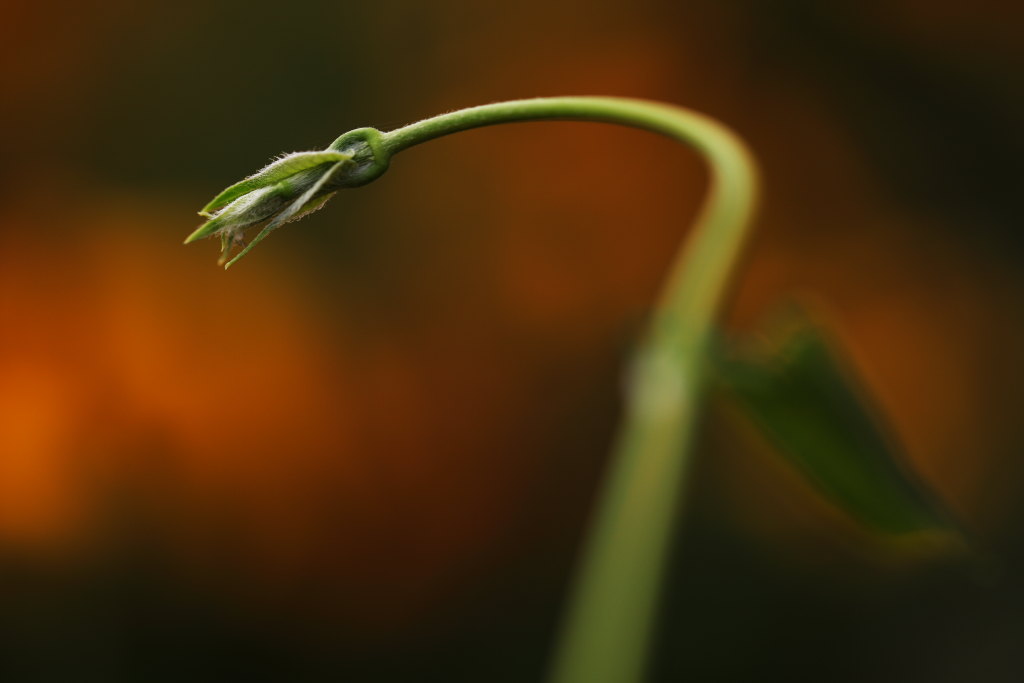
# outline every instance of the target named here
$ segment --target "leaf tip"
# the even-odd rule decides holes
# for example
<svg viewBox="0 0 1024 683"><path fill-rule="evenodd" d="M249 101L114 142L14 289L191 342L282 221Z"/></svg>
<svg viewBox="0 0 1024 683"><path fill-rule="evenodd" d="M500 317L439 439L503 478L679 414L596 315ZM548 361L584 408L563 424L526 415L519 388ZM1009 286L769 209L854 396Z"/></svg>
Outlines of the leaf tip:
<svg viewBox="0 0 1024 683"><path fill-rule="evenodd" d="M199 240L205 237L209 233L206 231L207 223L198 228L186 237L182 243L186 245Z"/></svg>

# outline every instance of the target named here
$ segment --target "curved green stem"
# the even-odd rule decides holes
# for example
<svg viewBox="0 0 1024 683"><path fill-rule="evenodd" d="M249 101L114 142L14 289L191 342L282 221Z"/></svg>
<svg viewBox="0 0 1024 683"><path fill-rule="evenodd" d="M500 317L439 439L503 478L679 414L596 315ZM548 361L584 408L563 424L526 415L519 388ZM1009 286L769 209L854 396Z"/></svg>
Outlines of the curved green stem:
<svg viewBox="0 0 1024 683"><path fill-rule="evenodd" d="M752 159L738 138L716 121L686 109L642 100L596 97L560 97L503 102L448 113L384 133L368 127L347 132L322 151L290 154L221 193L200 212L209 219L186 239L186 243L211 235L220 235L225 268L238 260L276 227L320 206L336 190L368 184L387 170L391 157L404 149L454 132L501 123L541 120L583 120L619 124L660 133L697 149L710 166L710 186L694 227L679 252L630 368L622 423L577 574L551 674L551 683L636 683L642 678L677 510L685 482L715 320L747 234L756 194L756 175ZM246 246L244 231L262 224L264 229ZM240 243L244 248L231 259L229 251Z"/></svg>
<svg viewBox="0 0 1024 683"><path fill-rule="evenodd" d="M715 120L679 107L639 100L598 97L559 97L504 102L465 109L435 117L383 134L380 146L387 156L423 142L467 129L509 122L544 120L580 120L613 123L653 131L687 144L701 153L711 169L710 186L692 231L679 251L631 368L621 426L572 592L549 680L553 683L635 683L643 678L657 605L697 424L711 334L751 222L757 191L755 164L742 141Z"/></svg>

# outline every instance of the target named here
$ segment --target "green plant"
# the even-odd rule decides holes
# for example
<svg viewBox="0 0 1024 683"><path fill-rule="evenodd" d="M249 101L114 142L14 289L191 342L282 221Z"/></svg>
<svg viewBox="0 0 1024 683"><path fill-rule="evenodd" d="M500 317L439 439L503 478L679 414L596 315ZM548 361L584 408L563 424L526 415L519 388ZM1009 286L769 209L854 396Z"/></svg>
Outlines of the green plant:
<svg viewBox="0 0 1024 683"><path fill-rule="evenodd" d="M869 409L814 325L802 320L781 349L749 352L719 339L715 322L748 235L757 195L756 167L743 142L718 122L687 109L647 101L600 97L561 97L503 102L447 113L386 133L366 127L343 134L324 151L289 154L218 195L200 213L209 218L185 243L213 235L221 237L222 263L229 268L277 227L320 207L336 190L365 184L382 175L397 152L442 136L477 127L520 121L573 120L620 124L665 135L697 150L711 167L711 185L695 224L679 252L629 367L624 412L608 475L573 588L550 679L554 683L634 683L643 677L659 594L708 378L714 377L777 448L827 497L873 529L891 534L950 527L942 512L898 462ZM246 229L263 227L250 243L243 242Z"/></svg>

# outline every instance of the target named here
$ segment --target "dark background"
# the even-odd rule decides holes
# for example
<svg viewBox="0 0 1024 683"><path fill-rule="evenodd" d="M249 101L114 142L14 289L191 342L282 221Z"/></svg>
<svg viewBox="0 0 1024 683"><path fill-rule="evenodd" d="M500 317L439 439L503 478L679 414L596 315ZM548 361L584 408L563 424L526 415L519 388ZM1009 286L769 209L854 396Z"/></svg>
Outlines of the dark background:
<svg viewBox="0 0 1024 683"><path fill-rule="evenodd" d="M321 148L347 129L371 124L385 130L444 110L515 97L574 94L638 96L683 104L720 118L746 137L762 162L767 184L758 234L728 317L730 328L748 331L778 302L798 293L820 302L913 464L972 532L976 555L956 560L861 532L714 410L710 413L665 610L656 681L1010 682L1024 680L1024 511L1021 220L1024 138L1024 5L1014 2L734 0L477 3L469 0L261 3L221 0L142 3L4 2L0 36L0 681L190 681L523 682L540 680L574 554L617 415L620 368L668 260L703 191L704 171L694 156L648 134L590 124L546 123L471 132L404 153L377 184L340 194L318 214L276 233L226 275L215 266L215 244L181 247L208 198L281 152Z"/></svg>

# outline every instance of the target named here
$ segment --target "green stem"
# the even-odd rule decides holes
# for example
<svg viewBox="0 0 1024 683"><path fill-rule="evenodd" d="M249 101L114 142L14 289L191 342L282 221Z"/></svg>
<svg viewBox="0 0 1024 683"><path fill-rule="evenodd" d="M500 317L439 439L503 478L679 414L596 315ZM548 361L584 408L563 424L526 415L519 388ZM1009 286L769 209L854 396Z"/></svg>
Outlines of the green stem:
<svg viewBox="0 0 1024 683"><path fill-rule="evenodd" d="M550 683L636 683L643 678L658 602L698 420L711 334L748 231L757 193L756 168L743 143L725 127L710 118L682 108L639 100L597 97L562 97L502 102L444 114L383 134L379 142L385 165L389 156L412 146L462 130L508 122L543 120L583 120L621 124L662 134L695 148L711 167L710 186L696 222L678 254L631 367L621 427L576 578L551 673Z"/></svg>

